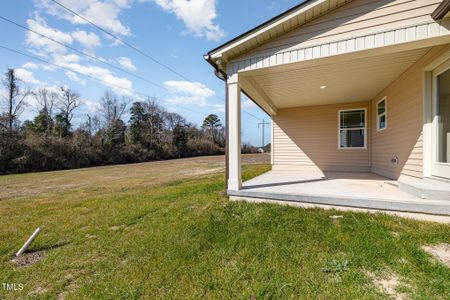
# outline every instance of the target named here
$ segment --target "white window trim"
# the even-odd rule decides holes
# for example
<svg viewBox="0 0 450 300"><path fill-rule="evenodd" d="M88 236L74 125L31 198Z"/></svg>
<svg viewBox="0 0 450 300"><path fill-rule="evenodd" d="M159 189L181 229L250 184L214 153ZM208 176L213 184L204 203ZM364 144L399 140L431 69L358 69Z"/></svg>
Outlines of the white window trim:
<svg viewBox="0 0 450 300"><path fill-rule="evenodd" d="M362 150L367 149L367 108L350 108L352 109L348 109L338 110L338 129L337 133L338 137L338 150ZM360 111L363 110L364 112L364 147L341 147L340 133L341 129L341 112L354 111ZM361 128L357 129L346 129L349 130L361 130Z"/></svg>
<svg viewBox="0 0 450 300"><path fill-rule="evenodd" d="M424 68L424 89L425 93L424 98L423 130L423 173L424 177L433 177L433 168L434 160L433 156L435 152L434 150L433 139L434 132L433 131L433 92L433 71L441 65L445 63L450 57L450 50L448 50L426 66Z"/></svg>
<svg viewBox="0 0 450 300"><path fill-rule="evenodd" d="M388 128L387 111L387 97L385 96L376 103L376 107L377 123L377 132L379 132L383 131ZM383 101L385 101L385 109L384 113L379 114L378 111L378 105ZM380 116L381 118L384 114L385 118L385 126L384 128L380 128Z"/></svg>

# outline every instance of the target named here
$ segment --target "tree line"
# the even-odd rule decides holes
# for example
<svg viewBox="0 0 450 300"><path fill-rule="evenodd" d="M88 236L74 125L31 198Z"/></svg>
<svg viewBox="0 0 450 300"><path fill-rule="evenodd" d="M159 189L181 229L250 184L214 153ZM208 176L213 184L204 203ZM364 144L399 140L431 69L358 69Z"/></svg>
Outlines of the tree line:
<svg viewBox="0 0 450 300"><path fill-rule="evenodd" d="M121 97L110 91L106 91L100 100L97 114L87 115L76 127L73 120L82 102L79 93L68 87L60 87L56 89L41 88L33 91L26 88L13 69L8 68L2 79L4 90L0 104L0 174L65 169L123 163L127 163L205 155L223 154L225 145L224 128L216 114L207 115L200 129L179 114L167 111L152 98L140 102L127 97ZM24 111L29 108L28 99L32 99L37 113L34 119L21 122L20 118ZM129 121L124 121L125 115L129 115Z"/></svg>

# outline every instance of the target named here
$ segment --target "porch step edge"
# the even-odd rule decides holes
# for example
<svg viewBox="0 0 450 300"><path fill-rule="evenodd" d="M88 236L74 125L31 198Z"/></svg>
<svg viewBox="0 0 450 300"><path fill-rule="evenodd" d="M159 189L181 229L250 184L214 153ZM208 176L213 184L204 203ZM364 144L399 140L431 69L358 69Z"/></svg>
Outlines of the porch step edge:
<svg viewBox="0 0 450 300"><path fill-rule="evenodd" d="M439 201L425 200L422 202L402 202L395 200L381 200L358 198L348 198L325 196L318 196L295 194L283 194L262 192L248 191L243 190L237 191L228 190L227 192L228 196L268 199L283 201L303 202L304 203L328 205L366 209L370 209L401 212L418 213L445 216L450 216L450 201Z"/></svg>
<svg viewBox="0 0 450 300"><path fill-rule="evenodd" d="M432 199L448 201L450 202L450 184L443 185L439 184L435 184L431 182L423 180L408 181L404 180L399 180L398 185L399 189L423 199Z"/></svg>

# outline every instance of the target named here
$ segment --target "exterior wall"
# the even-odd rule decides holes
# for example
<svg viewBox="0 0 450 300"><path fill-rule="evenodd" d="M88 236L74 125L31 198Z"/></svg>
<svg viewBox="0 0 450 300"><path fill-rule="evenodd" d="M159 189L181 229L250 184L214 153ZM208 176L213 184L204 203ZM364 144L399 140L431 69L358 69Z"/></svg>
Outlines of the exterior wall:
<svg viewBox="0 0 450 300"><path fill-rule="evenodd" d="M433 48L408 70L381 92L371 101L372 121L371 132L372 141L371 156L371 170L375 173L394 179L398 179L401 175L423 178L423 138L422 129L423 125L424 73L424 67L430 63L446 50L449 46L442 46ZM376 103L385 96L387 97L387 129L377 132ZM391 163L391 159L396 155L398 158L398 164Z"/></svg>
<svg viewBox="0 0 450 300"><path fill-rule="evenodd" d="M291 108L287 109L280 109L277 115L273 117L273 164L274 168L280 168L319 169L322 171L369 171L370 167L369 162L370 132L370 115L369 102L357 102L359 103L340 104ZM338 149L338 111L351 108L364 108L368 109L367 113L368 139L367 137L368 149Z"/></svg>
<svg viewBox="0 0 450 300"><path fill-rule="evenodd" d="M273 117L273 162L274 168L296 167L302 169L319 169L323 171L370 171L397 180L401 175L419 178L423 178L423 138L422 134L423 120L424 78L424 68L443 53L449 49L449 45L432 48L416 63L369 102L302 107L280 109L277 115ZM350 108L364 108L368 107L368 149L364 150L358 149L338 149L338 110ZM383 97L387 97L387 129L377 132L376 104ZM398 164L391 162L394 157L398 157Z"/></svg>
<svg viewBox="0 0 450 300"><path fill-rule="evenodd" d="M435 23L430 14L438 7L442 0L355 0L338 9L306 24L278 38L259 47L238 59L251 56L258 56L263 54L290 50L328 43L338 40L342 40L393 29L408 27L412 25L428 23Z"/></svg>

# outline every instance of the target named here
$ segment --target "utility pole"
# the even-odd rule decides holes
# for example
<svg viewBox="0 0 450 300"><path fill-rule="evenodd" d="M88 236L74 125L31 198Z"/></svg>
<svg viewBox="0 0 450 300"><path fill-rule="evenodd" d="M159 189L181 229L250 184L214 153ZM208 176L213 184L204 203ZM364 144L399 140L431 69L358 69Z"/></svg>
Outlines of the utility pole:
<svg viewBox="0 0 450 300"><path fill-rule="evenodd" d="M265 119L263 119L263 122L258 123L258 127L259 129L262 124L262 149L264 149L265 143L265 125L269 125L271 123L269 122L265 122Z"/></svg>

